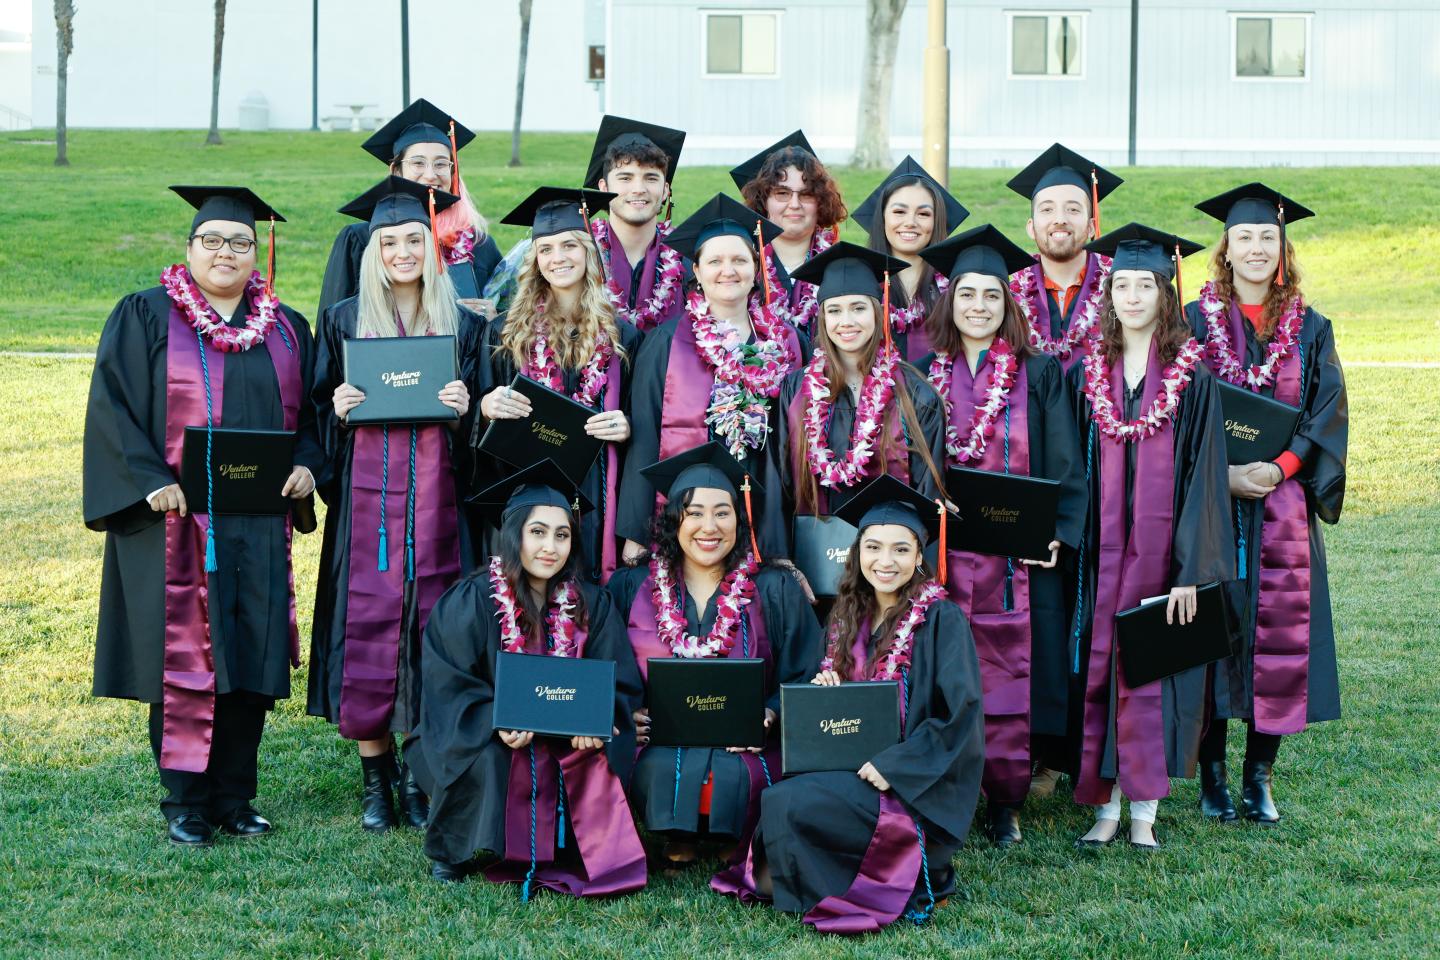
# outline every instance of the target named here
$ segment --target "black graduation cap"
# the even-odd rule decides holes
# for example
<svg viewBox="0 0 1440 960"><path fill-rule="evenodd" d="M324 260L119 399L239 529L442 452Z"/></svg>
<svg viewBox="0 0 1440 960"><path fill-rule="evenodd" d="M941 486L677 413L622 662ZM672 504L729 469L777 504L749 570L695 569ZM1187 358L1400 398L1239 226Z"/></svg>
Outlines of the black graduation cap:
<svg viewBox="0 0 1440 960"><path fill-rule="evenodd" d="M868 483L836 510L836 515L857 528L857 538L869 526L880 524L894 524L903 526L915 533L922 547L941 533L941 505L936 501L927 498L917 490L888 474L884 474Z"/></svg>
<svg viewBox="0 0 1440 960"><path fill-rule="evenodd" d="M701 487L725 490L736 496L744 487L747 477L744 467L732 457L723 445L714 441L710 441L643 468L640 472L670 501L689 490ZM761 489L758 483L751 479L750 488L756 491Z"/></svg>
<svg viewBox="0 0 1440 960"><path fill-rule="evenodd" d="M976 273L996 277L1006 284L1010 275L1034 264L1034 259L991 224L984 224L921 250L920 255L938 271L953 280L966 273Z"/></svg>
<svg viewBox="0 0 1440 960"><path fill-rule="evenodd" d="M1204 249L1204 245L1190 241L1173 234L1132 222L1086 245L1086 250L1113 258L1112 272L1122 270L1149 270L1168 278L1174 277L1177 269L1176 256L1183 258Z"/></svg>
<svg viewBox="0 0 1440 960"><path fill-rule="evenodd" d="M537 187L525 200L504 216L501 223L530 227L532 240L572 230L588 231L588 220L595 213L607 207L617 194L596 190L546 186Z"/></svg>
<svg viewBox="0 0 1440 960"><path fill-rule="evenodd" d="M764 243L768 244L782 232L780 227L742 204L725 195L717 193L666 237L665 243L685 257L694 260L700 247L709 240L721 235L732 234L746 239L757 248L756 233L758 228Z"/></svg>
<svg viewBox="0 0 1440 960"><path fill-rule="evenodd" d="M730 174L737 187L741 189L758 175L762 167L771 155L788 147L796 147L816 157L815 152L801 130L798 129L730 170Z"/></svg>
<svg viewBox="0 0 1440 960"><path fill-rule="evenodd" d="M883 212L879 208L881 196L893 181L914 178L922 179L944 204L947 231L952 231L969 216L969 211L916 161L908 154L857 209L850 213L850 218L868 232L872 231L877 214L883 218Z"/></svg>
<svg viewBox="0 0 1440 960"><path fill-rule="evenodd" d="M882 299L882 285L886 274L896 274L910 266L904 260L848 242L839 242L806 261L792 273L793 279L819 285L818 300L822 302L835 296L859 295Z"/></svg>
<svg viewBox="0 0 1440 960"><path fill-rule="evenodd" d="M192 232L201 224L210 220L224 220L242 223L254 229L257 221L267 221L273 218L277 222L286 222L284 218L248 188L231 186L205 186L173 185L168 187L198 211L192 221Z"/></svg>
<svg viewBox="0 0 1440 960"><path fill-rule="evenodd" d="M471 497L467 502L479 508L482 514L499 526L507 515L518 508L528 510L537 506L552 506L582 514L592 509L593 505L577 488L573 482L551 458L545 458L495 483Z"/></svg>
<svg viewBox="0 0 1440 960"><path fill-rule="evenodd" d="M664 177L669 184L673 179L686 134L682 131L613 115L606 115L602 119L596 138L584 182L584 187L595 187L605 174L604 166L606 155L612 147L623 148L628 146L641 147L651 146L659 148L669 158Z"/></svg>
<svg viewBox="0 0 1440 960"><path fill-rule="evenodd" d="M440 213L460 200L452 194L392 175L381 181L361 195L340 208L339 212L360 220L368 220L371 235L380 228L420 221L432 227L430 216L430 199L433 193L435 213Z"/></svg>
<svg viewBox="0 0 1440 960"><path fill-rule="evenodd" d="M1315 212L1260 182L1252 182L1196 204L1195 208L1224 223L1227 230L1238 224L1278 225L1280 229L1280 261L1276 276L1276 284L1284 285L1285 268L1286 224L1314 216Z"/></svg>
<svg viewBox="0 0 1440 960"><path fill-rule="evenodd" d="M1100 222L1099 203L1124 182L1120 177L1056 142L1007 183L1008 188L1030 200L1041 190L1060 184L1073 185L1085 191L1091 198L1091 217L1096 237L1100 236Z"/></svg>
<svg viewBox="0 0 1440 960"><path fill-rule="evenodd" d="M454 151L461 149L474 139L475 133L456 121L446 112L422 97L414 101L363 143L362 148L386 164L403 154L408 147L418 143L450 144L450 124L454 127Z"/></svg>

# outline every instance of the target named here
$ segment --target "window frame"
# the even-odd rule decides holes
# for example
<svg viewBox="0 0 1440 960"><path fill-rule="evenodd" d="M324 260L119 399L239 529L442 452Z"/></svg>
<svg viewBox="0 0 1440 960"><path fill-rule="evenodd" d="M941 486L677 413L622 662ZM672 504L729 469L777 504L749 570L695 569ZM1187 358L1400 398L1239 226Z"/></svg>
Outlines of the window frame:
<svg viewBox="0 0 1440 960"><path fill-rule="evenodd" d="M1088 24L1089 10L1073 9L1006 9L1006 70L1007 80L1053 82L1082 81L1086 79L1088 67ZM1014 37L1015 21L1017 17L1054 17L1055 15L1080 20L1080 43L1078 71L1074 73L1048 74L1016 74L1014 66Z"/></svg>
<svg viewBox="0 0 1440 960"><path fill-rule="evenodd" d="M1229 46L1230 78L1231 82L1248 83L1310 83L1313 72L1313 12L1260 10L1252 11L1233 11L1229 11L1230 27L1230 42ZM1302 76L1241 76L1238 71L1238 23L1239 19L1302 19L1304 23L1304 43L1305 71Z"/></svg>
<svg viewBox="0 0 1440 960"><path fill-rule="evenodd" d="M706 8L698 9L700 24L700 73L703 80L773 81L781 78L783 69L782 52L783 9L773 8ZM774 17L775 28L774 71L770 73L713 73L709 71L709 29L711 17L720 16L743 16L756 14ZM743 48L744 27L742 18L741 39Z"/></svg>

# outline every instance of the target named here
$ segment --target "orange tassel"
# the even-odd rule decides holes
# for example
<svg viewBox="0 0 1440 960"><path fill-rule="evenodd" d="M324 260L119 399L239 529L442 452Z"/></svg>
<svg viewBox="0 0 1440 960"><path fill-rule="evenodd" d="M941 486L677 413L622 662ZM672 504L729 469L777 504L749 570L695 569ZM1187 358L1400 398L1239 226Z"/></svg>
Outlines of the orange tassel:
<svg viewBox="0 0 1440 960"><path fill-rule="evenodd" d="M759 255L758 260L764 296L764 304L768 311L771 306L771 293L768 281L768 271L765 258L765 248L761 223L757 221L755 231Z"/></svg>
<svg viewBox="0 0 1440 960"><path fill-rule="evenodd" d="M937 498L936 502L940 521L939 528L937 556L937 579L942 586L946 585L948 564L947 553L947 512L943 500Z"/></svg>
<svg viewBox="0 0 1440 960"><path fill-rule="evenodd" d="M885 348L888 354L893 348L890 315L890 275L888 270L884 273L883 284L883 298L882 313Z"/></svg>
<svg viewBox="0 0 1440 960"><path fill-rule="evenodd" d="M275 216L271 214L268 233L267 270L266 284L268 293L273 297L276 266L275 231Z"/></svg>
<svg viewBox="0 0 1440 960"><path fill-rule="evenodd" d="M750 540L753 554L757 563L761 562L762 557L758 548L758 544L755 533L753 509L752 505L750 476L746 473L742 486L747 520L749 527Z"/></svg>
<svg viewBox="0 0 1440 960"><path fill-rule="evenodd" d="M1275 282L1277 286L1283 287L1285 283L1286 234L1283 201L1278 206L1278 217L1280 229L1280 241L1279 262Z"/></svg>
<svg viewBox="0 0 1440 960"><path fill-rule="evenodd" d="M455 123L452 117L449 122L449 138L452 150L452 170L451 193L458 196L460 191L459 185L460 181L460 172L458 158L458 148L456 140Z"/></svg>
<svg viewBox="0 0 1440 960"><path fill-rule="evenodd" d="M443 272L445 268L445 264L439 236L436 225L435 192L433 187L428 190L429 225L431 230L439 269Z"/></svg>
<svg viewBox="0 0 1440 960"><path fill-rule="evenodd" d="M1092 168L1091 178L1092 208L1092 218L1094 238L1098 239L1101 235L1100 202L1098 191L1098 177L1096 171Z"/></svg>
<svg viewBox="0 0 1440 960"><path fill-rule="evenodd" d="M1183 291L1183 285L1181 273L1181 250L1180 245L1176 243L1174 251L1174 256L1176 279L1176 286L1180 304L1183 306L1185 302Z"/></svg>

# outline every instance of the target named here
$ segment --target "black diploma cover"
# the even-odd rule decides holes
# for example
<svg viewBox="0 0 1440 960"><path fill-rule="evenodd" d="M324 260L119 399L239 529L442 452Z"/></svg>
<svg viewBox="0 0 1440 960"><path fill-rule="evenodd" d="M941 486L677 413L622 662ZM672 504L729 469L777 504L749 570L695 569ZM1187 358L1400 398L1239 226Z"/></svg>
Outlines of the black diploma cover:
<svg viewBox="0 0 1440 960"><path fill-rule="evenodd" d="M897 681L843 683L837 687L808 684L782 684L780 688L782 766L784 775L820 771L858 771L862 765L899 740L899 691Z"/></svg>
<svg viewBox="0 0 1440 960"><path fill-rule="evenodd" d="M950 520L948 549L990 555L1049 561L1049 545L1055 538L1060 484L1055 480L965 468L951 468L947 474L947 487L960 512L960 520Z"/></svg>
<svg viewBox="0 0 1440 960"><path fill-rule="evenodd" d="M292 471L295 436L291 431L214 428L211 456L213 484L213 503L207 505L206 448L206 427L186 426L182 454L181 487L190 511L218 515L286 515L296 502L280 493Z"/></svg>
<svg viewBox="0 0 1440 960"><path fill-rule="evenodd" d="M566 738L580 736L611 740L614 723L615 665L613 661L578 657L562 657L500 652L497 656L493 725L496 730L533 732L542 735Z"/></svg>
<svg viewBox="0 0 1440 960"><path fill-rule="evenodd" d="M1166 624L1167 597L1153 599L1116 614L1116 636L1121 664L1127 684L1132 688L1171 676L1231 656L1234 652L1227 608L1221 583L1211 583L1197 589L1197 617L1188 625Z"/></svg>
<svg viewBox="0 0 1440 960"><path fill-rule="evenodd" d="M1300 410L1273 398L1218 380L1225 425L1227 461L1232 465L1275 460L1287 448L1298 423Z"/></svg>
<svg viewBox="0 0 1440 960"><path fill-rule="evenodd" d="M714 659L649 658L647 704L651 720L651 744L655 746L693 747L759 747L764 744L765 660L752 658Z"/></svg>
<svg viewBox="0 0 1440 960"><path fill-rule="evenodd" d="M529 400L532 412L529 418L492 420L480 440L479 449L518 468L523 468L546 458L550 459L577 485L581 484L601 451L604 441L585 433L585 422L598 412L521 375L516 375L509 387Z"/></svg>
<svg viewBox="0 0 1440 960"><path fill-rule="evenodd" d="M350 412L346 421L352 426L364 424L446 422L457 419L457 412L439 401L438 394L445 384L458 379L456 338L451 335L377 338L351 338L343 342L344 381L365 393L366 399Z"/></svg>
<svg viewBox="0 0 1440 960"><path fill-rule="evenodd" d="M828 516L796 515L794 523L794 564L805 575L816 597L836 597L844 567L857 535L856 527L837 517Z"/></svg>

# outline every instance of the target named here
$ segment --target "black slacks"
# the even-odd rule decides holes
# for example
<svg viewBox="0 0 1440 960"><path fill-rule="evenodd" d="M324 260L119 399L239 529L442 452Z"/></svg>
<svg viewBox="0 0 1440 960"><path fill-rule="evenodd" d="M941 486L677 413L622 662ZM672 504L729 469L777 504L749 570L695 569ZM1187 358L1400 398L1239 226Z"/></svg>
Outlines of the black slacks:
<svg viewBox="0 0 1440 960"><path fill-rule="evenodd" d="M201 814L213 822L249 804L257 794L258 751L267 712L273 707L275 699L243 691L216 696L213 738L208 768L203 774L159 768L163 726L162 704L150 704L149 733L161 784L168 791L160 806L167 819L191 813Z"/></svg>

